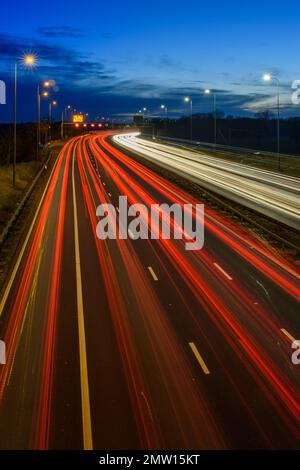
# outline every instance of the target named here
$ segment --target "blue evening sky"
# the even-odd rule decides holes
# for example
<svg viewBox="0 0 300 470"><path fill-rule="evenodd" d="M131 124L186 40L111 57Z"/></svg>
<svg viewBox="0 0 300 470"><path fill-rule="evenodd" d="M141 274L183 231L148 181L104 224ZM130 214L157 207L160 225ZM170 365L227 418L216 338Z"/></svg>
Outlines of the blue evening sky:
<svg viewBox="0 0 300 470"><path fill-rule="evenodd" d="M34 94L36 83L40 80L50 78L55 80L59 89L54 95L61 106L70 103L79 109L92 115L121 116L133 113L145 105L153 115L158 113L160 104L166 104L173 115L185 112L184 95L192 95L195 112L208 112L211 108L210 98L203 95L203 88L210 87L217 91L219 104L218 108L233 114L247 114L274 108L275 85L263 83L260 76L268 70L280 79L283 107L285 115L299 115L300 106L291 105L291 85L293 80L300 79L298 40L300 4L295 2L253 0L249 2L233 1L176 1L164 0L115 2L72 0L54 0L47 2L11 0L1 4L0 61L0 79L6 80L8 105L0 107L0 119L9 119L11 115L12 84L11 80L14 61L27 51L37 52L39 56L38 69L30 72L19 70L19 119L33 119L35 115Z"/></svg>

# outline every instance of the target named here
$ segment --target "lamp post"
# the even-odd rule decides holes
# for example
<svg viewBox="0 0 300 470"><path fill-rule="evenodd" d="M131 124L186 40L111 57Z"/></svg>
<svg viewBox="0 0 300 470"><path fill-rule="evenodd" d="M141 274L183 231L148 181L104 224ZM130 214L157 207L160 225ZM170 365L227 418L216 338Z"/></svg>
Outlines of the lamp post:
<svg viewBox="0 0 300 470"><path fill-rule="evenodd" d="M14 67L14 129L13 136L14 134L13 143L14 141L13 148L13 185L15 188L16 178L16 167L17 145L17 74L18 64L19 63L15 62ZM27 54L22 58L22 62L25 67L33 67L36 63L36 56L33 54Z"/></svg>
<svg viewBox="0 0 300 470"><path fill-rule="evenodd" d="M217 116L216 93L212 91L209 89L205 89L204 92L206 94L212 94L213 96L213 113L214 119L213 117L214 123L214 146L216 150L217 138Z"/></svg>
<svg viewBox="0 0 300 470"><path fill-rule="evenodd" d="M163 111L164 109L165 116L167 120L168 117L168 109L166 105L162 104L160 107Z"/></svg>
<svg viewBox="0 0 300 470"><path fill-rule="evenodd" d="M189 103L190 103L190 139L192 142L193 138L193 120L192 116L193 112L193 104L191 99L189 98L191 97L184 97L184 102Z"/></svg>
<svg viewBox="0 0 300 470"><path fill-rule="evenodd" d="M16 172L16 163L17 143L17 93L17 63L15 63L14 66L14 135L13 156L13 185L15 188Z"/></svg>
<svg viewBox="0 0 300 470"><path fill-rule="evenodd" d="M268 82L272 81L272 80L276 82L277 86L277 151L278 167L278 171L281 171L280 147L280 83L278 78L268 73L267 73L263 75L263 80Z"/></svg>
<svg viewBox="0 0 300 470"><path fill-rule="evenodd" d="M41 146L41 96L46 97L46 99L49 95L49 91L43 91L41 94L40 83L38 83L37 88L37 160L39 157L39 150ZM48 88L51 86L51 81L47 80L43 82L43 87Z"/></svg>
<svg viewBox="0 0 300 470"><path fill-rule="evenodd" d="M67 112L71 110L71 105L66 105L68 106L65 106L62 112L61 117L61 138L63 141L64 137L64 121L66 116L66 118L68 117Z"/></svg>
<svg viewBox="0 0 300 470"><path fill-rule="evenodd" d="M51 134L52 118L52 107L57 105L57 101L53 100L55 101L50 101L49 104L49 141L51 141Z"/></svg>
<svg viewBox="0 0 300 470"><path fill-rule="evenodd" d="M40 115L40 102L41 96L45 98L47 98L49 97L49 93L48 91L44 91L41 93L39 93L39 101L38 118L38 125L39 139L39 143L38 145L40 149L41 143L41 130L40 126L41 122ZM46 135L45 139L47 142L48 138L48 129Z"/></svg>

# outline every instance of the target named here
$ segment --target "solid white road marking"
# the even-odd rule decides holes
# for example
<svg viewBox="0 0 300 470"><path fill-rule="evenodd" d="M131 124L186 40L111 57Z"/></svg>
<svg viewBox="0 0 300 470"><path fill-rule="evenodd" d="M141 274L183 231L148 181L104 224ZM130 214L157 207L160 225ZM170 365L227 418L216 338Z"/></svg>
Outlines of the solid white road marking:
<svg viewBox="0 0 300 470"><path fill-rule="evenodd" d="M155 273L152 267L150 266L148 266L148 269L151 275L154 280L154 281L158 281L158 278Z"/></svg>
<svg viewBox="0 0 300 470"><path fill-rule="evenodd" d="M228 280L232 281L232 279L230 275L217 263L215 262L213 263L216 268L221 272L222 272L222 273Z"/></svg>
<svg viewBox="0 0 300 470"><path fill-rule="evenodd" d="M189 345L198 362L201 367L205 375L211 374L207 366L199 352L196 346L193 342L189 342Z"/></svg>

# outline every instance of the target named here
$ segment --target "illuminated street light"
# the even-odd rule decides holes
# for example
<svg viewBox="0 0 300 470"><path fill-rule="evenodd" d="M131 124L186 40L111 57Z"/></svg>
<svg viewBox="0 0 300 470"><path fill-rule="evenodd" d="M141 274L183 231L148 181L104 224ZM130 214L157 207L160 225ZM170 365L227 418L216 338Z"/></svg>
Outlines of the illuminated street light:
<svg viewBox="0 0 300 470"><path fill-rule="evenodd" d="M36 65L37 58L36 57L34 54L25 54L22 60L24 65L27 66L32 67Z"/></svg>
<svg viewBox="0 0 300 470"><path fill-rule="evenodd" d="M192 116L193 110L193 104L191 99L189 99L191 98L187 96L183 98L185 103L190 103L190 139L192 142L193 138L193 120Z"/></svg>
<svg viewBox="0 0 300 470"><path fill-rule="evenodd" d="M263 80L266 81L270 81L272 80L272 76L268 73L267 73L263 75Z"/></svg>
<svg viewBox="0 0 300 470"><path fill-rule="evenodd" d="M213 96L213 105L214 123L214 146L216 149L217 139L217 110L216 97L216 93L207 88L204 91L204 93L208 95L212 94Z"/></svg>
<svg viewBox="0 0 300 470"><path fill-rule="evenodd" d="M263 80L267 82L275 81L277 85L277 147L278 167L278 171L282 170L281 169L280 148L280 84L279 80L276 76L272 75L269 73L265 73L263 76Z"/></svg>
<svg viewBox="0 0 300 470"><path fill-rule="evenodd" d="M14 65L14 140L13 163L13 185L15 188L16 172L16 165L17 143L17 71L18 65L17 60ZM31 68L35 66L37 61L37 59L36 55L32 54L26 54L22 57L22 61L21 61L26 68Z"/></svg>
<svg viewBox="0 0 300 470"><path fill-rule="evenodd" d="M41 145L41 123L40 125L41 118L40 113L41 115L41 96L45 98L49 98L49 91L45 90L41 92L40 87L41 89L41 85L44 88L49 88L54 85L54 81L52 80L45 80L42 84L38 83L37 88L37 160L39 157L39 152Z"/></svg>
<svg viewBox="0 0 300 470"><path fill-rule="evenodd" d="M167 118L168 114L168 109L166 105L163 104L159 107L163 110L164 110L166 118Z"/></svg>

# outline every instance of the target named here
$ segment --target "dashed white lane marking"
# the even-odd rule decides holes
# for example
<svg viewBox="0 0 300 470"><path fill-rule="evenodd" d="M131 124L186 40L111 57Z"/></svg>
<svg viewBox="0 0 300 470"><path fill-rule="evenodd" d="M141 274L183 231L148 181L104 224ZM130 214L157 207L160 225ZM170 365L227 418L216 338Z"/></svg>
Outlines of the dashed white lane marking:
<svg viewBox="0 0 300 470"><path fill-rule="evenodd" d="M154 280L154 281L158 281L158 278L155 273L152 267L150 266L148 266L148 269L151 275Z"/></svg>
<svg viewBox="0 0 300 470"><path fill-rule="evenodd" d="M207 366L199 352L196 346L193 342L189 342L189 345L193 353L197 360L203 371L206 375L210 374L210 372Z"/></svg>
<svg viewBox="0 0 300 470"><path fill-rule="evenodd" d="M154 421L152 412L148 401L146 396L142 390L141 395L143 398L145 402L150 418L152 422Z"/></svg>
<svg viewBox="0 0 300 470"><path fill-rule="evenodd" d="M260 281L256 280L257 284L264 290L265 294L269 297L269 294L267 290Z"/></svg>
<svg viewBox="0 0 300 470"><path fill-rule="evenodd" d="M222 273L228 280L232 281L232 277L217 263L215 262L213 263L216 268L221 272L222 272Z"/></svg>
<svg viewBox="0 0 300 470"><path fill-rule="evenodd" d="M111 193L109 192L108 191L108 196L111 197L112 197Z"/></svg>
<svg viewBox="0 0 300 470"><path fill-rule="evenodd" d="M107 183L103 182L103 186L106 186L106 184Z"/></svg>
<svg viewBox="0 0 300 470"><path fill-rule="evenodd" d="M288 332L288 331L283 328L282 327L281 331L284 335L290 339L292 343L297 340Z"/></svg>

